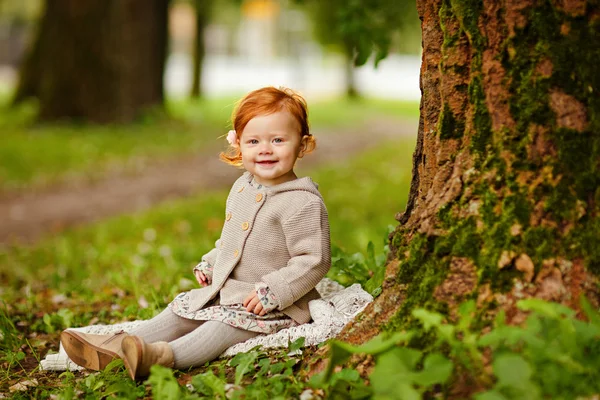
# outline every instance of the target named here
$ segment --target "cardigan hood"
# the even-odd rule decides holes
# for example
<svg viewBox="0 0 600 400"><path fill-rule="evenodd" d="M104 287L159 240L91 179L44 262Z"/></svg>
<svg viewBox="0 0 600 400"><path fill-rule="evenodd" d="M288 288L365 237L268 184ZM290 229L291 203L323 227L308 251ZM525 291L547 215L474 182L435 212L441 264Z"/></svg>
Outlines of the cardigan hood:
<svg viewBox="0 0 600 400"><path fill-rule="evenodd" d="M301 190L317 195L321 199L323 198L318 190L318 184L313 181L310 177L303 177L290 181L286 182L273 186L268 187L264 186L266 193L272 195L285 192ZM244 172L243 178L249 183L253 180L254 176L249 172Z"/></svg>

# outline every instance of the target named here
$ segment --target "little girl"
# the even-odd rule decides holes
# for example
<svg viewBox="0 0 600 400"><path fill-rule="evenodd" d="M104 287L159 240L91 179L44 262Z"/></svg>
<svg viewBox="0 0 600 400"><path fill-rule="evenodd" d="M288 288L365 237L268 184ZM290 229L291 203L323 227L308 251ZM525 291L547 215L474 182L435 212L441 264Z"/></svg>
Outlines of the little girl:
<svg viewBox="0 0 600 400"><path fill-rule="evenodd" d="M128 333L121 332L110 335L90 335L68 330L61 333L61 342L72 361L89 369L101 370L115 357L121 357L132 379L149 375L150 366L155 364L182 369L203 364L217 357L228 347L261 334L270 334L282 329L310 322L308 302L319 297L315 287L328 271L331 261L328 217L324 202L311 178L297 178L294 172L295 161L315 149L315 139L309 132L306 101L291 89L267 87L250 92L238 104L232 118L234 128L227 136L230 148L219 157L228 164L244 168L246 172L234 183L227 199L224 225L220 238L193 271L201 287L178 295L160 314Z"/></svg>

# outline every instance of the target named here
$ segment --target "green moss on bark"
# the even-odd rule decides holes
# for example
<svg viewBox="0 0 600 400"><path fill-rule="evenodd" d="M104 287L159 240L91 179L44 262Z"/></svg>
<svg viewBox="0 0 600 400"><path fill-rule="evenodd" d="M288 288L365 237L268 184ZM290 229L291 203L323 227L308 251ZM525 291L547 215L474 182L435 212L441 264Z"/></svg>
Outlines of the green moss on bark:
<svg viewBox="0 0 600 400"><path fill-rule="evenodd" d="M464 132L465 126L464 122L456 119L452 111L447 103L444 104L440 117L438 130L441 139L457 139L462 137Z"/></svg>
<svg viewBox="0 0 600 400"><path fill-rule="evenodd" d="M485 37L480 33L478 26L478 21L483 5L483 0L450 0L450 4L453 12L459 21L463 30L466 32L468 37L474 48L479 49L486 45L487 41Z"/></svg>
<svg viewBox="0 0 600 400"><path fill-rule="evenodd" d="M424 307L435 310L444 314L448 312L446 304L440 303L433 299L433 291L446 277L449 265L448 260L431 256L434 250L435 238L429 238L422 234L416 234L409 243L399 246L397 252L397 257L401 260L397 277L397 282L407 286L404 302L397 313L393 316L383 328L384 331L395 331L415 326L416 322L411 315L412 310L418 307ZM397 243L404 241L403 232L397 231L393 240Z"/></svg>
<svg viewBox="0 0 600 400"><path fill-rule="evenodd" d="M476 75L473 77L469 86L469 101L473 106L473 125L474 131L472 137L470 150L476 157L479 161L483 156L491 143L492 135L492 129L491 118L485 102L485 95L483 89L483 85L480 74L480 71L473 71Z"/></svg>
<svg viewBox="0 0 600 400"><path fill-rule="evenodd" d="M547 137L556 153L555 157L547 159L552 168L552 175L560 181L554 185L547 183L536 193L545 204L544 210L557 226L554 230L537 228L524 234L529 250L537 254L537 258L560 255L569 258L582 258L587 269L598 276L600 269L600 259L590 235L600 236L598 217L598 202L593 199L600 186L600 77L596 66L600 65L600 20L590 22L587 17L571 17L557 9L547 0L530 9L528 15L529 23L524 27L516 30L516 35L506 41L503 63L511 83L511 113L517 124L517 132L527 132L532 124L542 125L548 130ZM571 96L585 109L585 117L588 123L583 132L559 126L556 115L550 106L550 94L553 90ZM529 143L530 138L523 134L518 142L512 143L512 149L516 154L518 146L525 148ZM542 61L551 64L551 74L543 75L536 69ZM559 247L550 247L559 243L558 230L563 230L568 224L573 226L563 238ZM529 168L535 170L540 166L530 164Z"/></svg>

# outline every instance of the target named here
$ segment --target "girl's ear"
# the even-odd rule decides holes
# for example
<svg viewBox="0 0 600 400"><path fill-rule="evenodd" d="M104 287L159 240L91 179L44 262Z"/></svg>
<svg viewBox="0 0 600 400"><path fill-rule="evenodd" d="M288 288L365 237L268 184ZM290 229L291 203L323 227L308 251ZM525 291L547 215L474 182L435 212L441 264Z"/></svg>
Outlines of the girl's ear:
<svg viewBox="0 0 600 400"><path fill-rule="evenodd" d="M298 154L298 158L302 158L304 155L306 151L307 147L308 136L306 135L301 138L300 149Z"/></svg>

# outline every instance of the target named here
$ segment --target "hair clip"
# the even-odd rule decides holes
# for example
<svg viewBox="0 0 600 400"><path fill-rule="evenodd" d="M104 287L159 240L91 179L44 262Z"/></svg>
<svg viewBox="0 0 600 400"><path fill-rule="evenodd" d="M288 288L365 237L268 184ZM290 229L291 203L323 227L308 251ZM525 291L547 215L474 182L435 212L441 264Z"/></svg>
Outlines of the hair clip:
<svg viewBox="0 0 600 400"><path fill-rule="evenodd" d="M228 133L226 138L228 142L231 146L237 146L238 138L235 130L230 130Z"/></svg>

